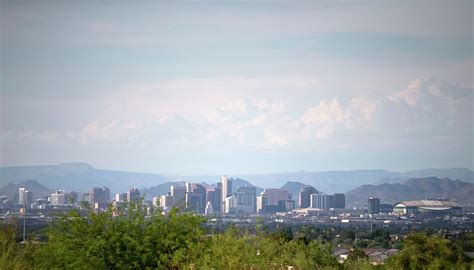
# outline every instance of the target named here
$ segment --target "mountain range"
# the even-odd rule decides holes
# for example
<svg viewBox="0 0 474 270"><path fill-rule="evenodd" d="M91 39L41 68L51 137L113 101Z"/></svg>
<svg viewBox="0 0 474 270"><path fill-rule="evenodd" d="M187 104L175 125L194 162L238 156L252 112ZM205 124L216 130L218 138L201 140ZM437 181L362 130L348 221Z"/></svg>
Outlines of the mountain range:
<svg viewBox="0 0 474 270"><path fill-rule="evenodd" d="M97 169L88 164L82 163L64 163L56 165L9 167L0 167L0 187L5 186L11 183L16 184L30 180L36 180L41 184L49 188L72 190L82 192L90 190L93 186L108 186L112 192L124 192L131 187L136 187L142 189L160 185L169 182L175 182L190 181L198 183L204 182L213 184L220 181L220 175L174 175L142 173ZM474 183L474 171L464 168L455 168L451 169L431 169L402 172L392 172L384 170L325 171L319 171L315 172L305 171L251 175L230 175L230 177L243 180L261 188L278 187L282 186L288 182L298 182L306 185L310 185L325 193L346 192L363 185L374 184L381 184L386 182L395 183L400 183L411 178L435 177L455 179L467 182Z"/></svg>
<svg viewBox="0 0 474 270"><path fill-rule="evenodd" d="M405 200L426 199L436 199L443 198L461 202L464 205L474 206L474 184L446 178L428 177L426 178L415 178L409 179L403 183L397 183L389 184L387 183L375 185L364 185L346 193L346 203L350 204L367 205L367 197L379 197L382 203L388 203L393 204L399 201Z"/></svg>

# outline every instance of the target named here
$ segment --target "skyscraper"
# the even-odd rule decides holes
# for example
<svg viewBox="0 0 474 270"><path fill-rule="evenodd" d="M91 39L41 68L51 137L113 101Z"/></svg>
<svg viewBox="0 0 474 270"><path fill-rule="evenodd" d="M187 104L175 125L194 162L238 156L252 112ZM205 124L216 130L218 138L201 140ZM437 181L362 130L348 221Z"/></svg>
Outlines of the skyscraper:
<svg viewBox="0 0 474 270"><path fill-rule="evenodd" d="M332 197L329 207L329 208L340 209L344 209L345 207L345 195L342 193L335 193Z"/></svg>
<svg viewBox="0 0 474 270"><path fill-rule="evenodd" d="M67 201L67 197L65 191L61 190L56 190L54 194L53 192L50 196L52 206L53 205L63 205L68 203Z"/></svg>
<svg viewBox="0 0 474 270"><path fill-rule="evenodd" d="M307 186L303 188L302 188L299 193L298 196L298 204L299 208L306 208L310 207L310 198L311 194L316 194L320 193L313 187L311 186Z"/></svg>
<svg viewBox="0 0 474 270"><path fill-rule="evenodd" d="M221 177L222 191L221 189L222 193L221 199L223 203L224 207L222 207L223 211L226 207L225 206L225 202L227 197L232 195L232 181L227 178L227 176L223 176Z"/></svg>
<svg viewBox="0 0 474 270"><path fill-rule="evenodd" d="M327 211L328 209L329 211L329 204L330 196L332 195L322 194L311 194L310 201L310 207L312 208L316 208Z"/></svg>
<svg viewBox="0 0 474 270"><path fill-rule="evenodd" d="M25 188L19 188L19 204L21 204L25 206L26 208L30 208L33 201L33 193L29 191Z"/></svg>
<svg viewBox="0 0 474 270"><path fill-rule="evenodd" d="M237 203L237 211L239 212L252 214L256 212L256 188L252 186L244 186L238 188L236 193Z"/></svg>
<svg viewBox="0 0 474 270"><path fill-rule="evenodd" d="M206 204L206 190L202 185L198 184L190 183L186 183L186 208L194 210L198 213L204 213L205 208Z"/></svg>
<svg viewBox="0 0 474 270"><path fill-rule="evenodd" d="M266 194L265 192L261 192L259 196L257 196L256 201L256 210L258 214L265 214L266 212L267 199Z"/></svg>
<svg viewBox="0 0 474 270"><path fill-rule="evenodd" d="M379 198L371 197L369 197L368 200L368 214L374 215L372 214L378 214L379 212L380 206L380 202Z"/></svg>
<svg viewBox="0 0 474 270"><path fill-rule="evenodd" d="M140 191L136 188L131 188L127 193L127 202L132 203L138 203L140 200Z"/></svg>
<svg viewBox="0 0 474 270"><path fill-rule="evenodd" d="M115 196L115 202L123 202L127 201L127 193L116 193Z"/></svg>
<svg viewBox="0 0 474 270"><path fill-rule="evenodd" d="M110 202L110 192L109 188L105 187L94 187L89 194L89 202L93 205L95 205L95 203L106 204Z"/></svg>
<svg viewBox="0 0 474 270"><path fill-rule="evenodd" d="M264 190L265 194L266 192L267 200L267 204L270 205L278 205L278 202L281 200L288 200L289 198L289 194L287 190L274 188L269 188Z"/></svg>
<svg viewBox="0 0 474 270"><path fill-rule="evenodd" d="M171 197L172 195L174 198L174 204L178 206L184 207L185 206L186 188L185 186L180 186L172 185L170 188Z"/></svg>

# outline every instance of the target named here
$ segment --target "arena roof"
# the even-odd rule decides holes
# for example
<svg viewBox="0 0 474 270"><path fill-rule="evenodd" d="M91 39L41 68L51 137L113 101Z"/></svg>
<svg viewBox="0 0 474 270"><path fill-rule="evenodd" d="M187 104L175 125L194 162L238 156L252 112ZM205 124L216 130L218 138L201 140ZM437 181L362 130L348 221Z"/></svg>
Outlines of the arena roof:
<svg viewBox="0 0 474 270"><path fill-rule="evenodd" d="M402 201L395 204L396 206L401 204L405 206L406 207L432 207L436 208L441 207L461 207L459 203L449 201L433 200L415 200L411 201Z"/></svg>

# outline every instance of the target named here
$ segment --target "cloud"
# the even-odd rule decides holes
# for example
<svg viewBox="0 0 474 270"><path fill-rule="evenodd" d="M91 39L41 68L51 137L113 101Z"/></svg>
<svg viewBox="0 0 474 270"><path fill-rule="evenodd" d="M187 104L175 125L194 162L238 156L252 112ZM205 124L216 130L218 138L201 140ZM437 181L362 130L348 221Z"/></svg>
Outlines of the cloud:
<svg viewBox="0 0 474 270"><path fill-rule="evenodd" d="M342 126L350 120L351 116L351 112L348 108L344 108L339 102L336 98L335 98L328 102L323 100L317 105L310 108L306 110L301 120L305 125L305 132L314 132L317 139L327 139L333 133L335 126Z"/></svg>

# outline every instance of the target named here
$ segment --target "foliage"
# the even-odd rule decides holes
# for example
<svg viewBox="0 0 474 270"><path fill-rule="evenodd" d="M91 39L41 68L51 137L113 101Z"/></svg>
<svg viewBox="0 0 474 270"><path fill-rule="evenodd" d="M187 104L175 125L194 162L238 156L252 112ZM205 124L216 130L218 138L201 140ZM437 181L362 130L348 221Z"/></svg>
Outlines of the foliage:
<svg viewBox="0 0 474 270"><path fill-rule="evenodd" d="M360 249L354 248L356 249L352 249L348 256L348 261L350 262L354 262L362 260L365 260L369 257L364 253L365 252Z"/></svg>
<svg viewBox="0 0 474 270"><path fill-rule="evenodd" d="M420 233L413 233L415 234L408 235L404 241L403 248L400 253L389 258L387 262L387 267L390 269L442 269L469 269L469 260L450 240L424 234Z"/></svg>
<svg viewBox="0 0 474 270"><path fill-rule="evenodd" d="M446 239L419 233L409 235L403 242L403 248L399 254L389 258L385 266L372 266L361 249L354 248L349 255L347 262L340 265L332 255L332 228L318 228L314 226L303 226L298 230L285 226L276 227L274 231L264 230L261 222L254 227L244 230L235 226L231 226L222 232L205 231L203 224L205 220L201 217L190 213L181 213L174 209L167 217L160 214L148 216L140 206L131 204L128 208L118 209L111 208L104 212L96 213L89 209L85 211L74 210L51 224L48 231L47 240L41 243L36 243L30 240L25 243L19 243L16 234L16 227L4 224L0 236L1 254L0 269L277 269L293 266L297 269L469 269L471 261L463 254L461 248L471 251L473 235L468 233L455 242ZM387 231L377 230L372 233L365 234L366 239L360 239L360 233L353 244L390 243L390 237ZM340 238L351 241L356 238L352 230L341 231Z"/></svg>
<svg viewBox="0 0 474 270"><path fill-rule="evenodd" d="M34 247L30 244L21 244L16 241L16 236L17 228L13 225L6 224L2 226L0 236L0 269L11 269L13 270L28 269L29 261L27 254L31 252Z"/></svg>

